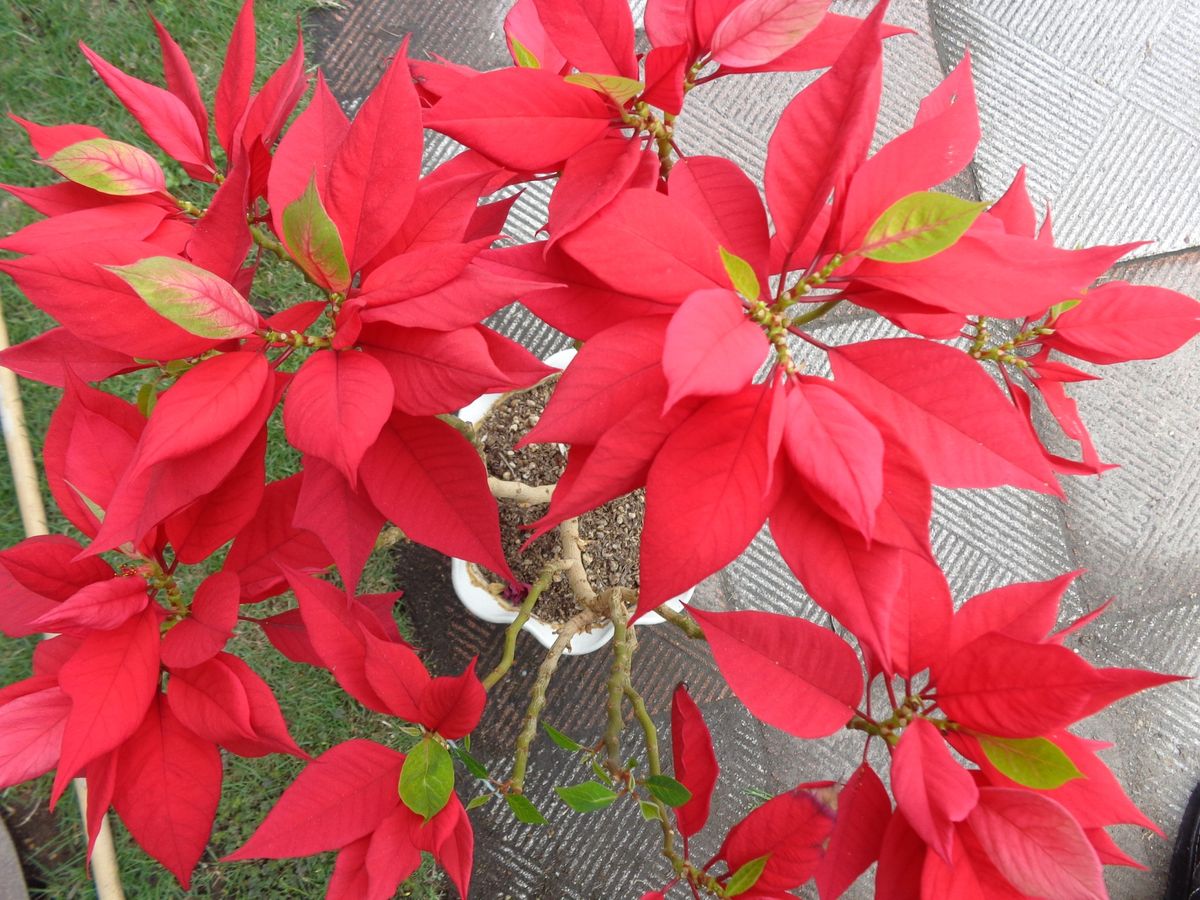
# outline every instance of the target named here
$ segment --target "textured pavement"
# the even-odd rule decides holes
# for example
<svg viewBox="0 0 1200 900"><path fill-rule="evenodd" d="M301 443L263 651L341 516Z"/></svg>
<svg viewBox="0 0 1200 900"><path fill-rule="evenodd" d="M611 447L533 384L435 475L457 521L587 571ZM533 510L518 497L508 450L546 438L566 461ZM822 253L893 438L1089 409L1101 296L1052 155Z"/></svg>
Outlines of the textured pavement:
<svg viewBox="0 0 1200 900"><path fill-rule="evenodd" d="M973 56L984 135L975 164L948 189L966 196L996 199L1023 162L1036 203L1050 203L1060 244L1155 241L1115 268L1114 276L1200 295L1200 3L1182 0L894 0L888 19L919 33L888 41L878 143L909 125L917 103L969 47ZM1011 581L1047 578L1081 566L1088 571L1068 596L1064 615L1079 613L1115 596L1114 607L1078 644L1093 663L1195 674L1200 668L1200 343L1167 359L1107 368L1103 379L1073 392L1103 458L1123 466L1099 478L1066 480L1068 504L1014 490L942 492L937 503L933 542L958 600ZM471 814L480 837L476 898L625 898L660 884L663 867L653 856L654 830L622 810L575 817L543 801L555 823L549 834L521 825L491 805ZM1148 872L1107 869L1110 892L1118 900L1160 897L1173 835L1188 795L1200 773L1200 687L1185 681L1132 698L1084 724L1082 733L1118 744L1105 754L1135 801L1163 828L1168 839L1117 828L1117 842L1149 866ZM313 48L340 99L353 108L404 34L412 32L414 52L432 52L485 69L506 63L500 24L507 1L346 0L343 10L322 12L315 21ZM642 629L641 661L682 657L684 673L713 723L725 777L710 833L738 819L751 805L742 788L785 789L806 778L843 778L853 769L858 741L849 737L801 744L750 719L706 668L705 655L670 629ZM809 76L770 75L717 81L690 95L679 138L686 150L727 154L760 178L769 125ZM431 647L450 629L439 664L459 668L475 652L494 653L499 629L446 617L444 603L452 602L442 559L413 551L401 563L419 633ZM763 534L739 560L702 586L696 601L717 609L727 605L817 615ZM608 658L603 653L564 662L545 718L584 740L601 730L594 696ZM540 742L529 790L545 798L551 786L583 779L566 754ZM481 738L482 753L503 760L518 723L501 699ZM541 354L565 345L563 338L521 316L505 314L499 326ZM852 314L825 325L831 341L844 342L891 333L890 325ZM653 714L663 721L676 672L652 663L642 676ZM516 206L511 231L528 238L544 221L545 192L535 187ZM449 141L432 138L429 165L454 151ZM835 11L864 15L871 3L834 2ZM520 703L521 673L506 689ZM862 884L850 896L870 896ZM535 649L524 634L521 650Z"/></svg>

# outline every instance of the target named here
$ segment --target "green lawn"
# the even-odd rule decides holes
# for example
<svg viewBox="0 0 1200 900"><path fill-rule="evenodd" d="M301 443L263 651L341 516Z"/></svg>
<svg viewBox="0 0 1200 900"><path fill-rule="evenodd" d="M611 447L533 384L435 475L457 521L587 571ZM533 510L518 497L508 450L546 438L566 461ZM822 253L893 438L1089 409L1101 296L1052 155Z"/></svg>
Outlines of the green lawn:
<svg viewBox="0 0 1200 900"><path fill-rule="evenodd" d="M147 12L148 5L188 53L206 97L211 97L223 60L226 39L241 4L233 0L160 2L49 0L8 0L0 9L0 95L7 110L44 125L74 122L98 125L112 137L155 149L92 72L75 45L81 38L104 57L142 79L162 83L158 48ZM332 867L333 855L279 862L220 864L215 861L246 839L301 767L299 760L280 756L249 760L226 757L224 794L210 849L196 870L191 893L185 895L170 876L140 850L117 824L118 857L129 898L219 897L306 898L319 897ZM297 741L314 755L351 736L368 737L402 748L405 738L396 731L396 724L366 711L337 688L327 673L291 663L274 651L256 628L243 627L231 646L274 686ZM68 796L53 816L43 813L50 785L47 778L0 792L0 812L10 823L35 832L36 851L28 861L34 872L33 896L63 898L92 896L82 857L82 839L73 797ZM294 44L296 17L315 5L305 0L257 0L259 78L284 59ZM36 162L20 127L6 118L0 122L0 182L23 185L49 182L47 171ZM13 344L50 328L49 320L22 298L6 277L0 280L0 300ZM0 445L0 546L8 547L23 537L6 451ZM24 381L22 391L35 454L57 399L58 391ZM0 672L6 684L28 676L32 641L0 641ZM441 897L440 878L428 863L401 891L401 896ZM394 587L387 554L377 554L364 577L363 591L384 591ZM35 217L5 194L0 200L0 232L12 232ZM260 279L263 300L286 296L293 277L285 269ZM280 447L268 459L271 478L290 474L295 455ZM51 531L70 531L51 506ZM137 375L120 384L121 391L137 391Z"/></svg>

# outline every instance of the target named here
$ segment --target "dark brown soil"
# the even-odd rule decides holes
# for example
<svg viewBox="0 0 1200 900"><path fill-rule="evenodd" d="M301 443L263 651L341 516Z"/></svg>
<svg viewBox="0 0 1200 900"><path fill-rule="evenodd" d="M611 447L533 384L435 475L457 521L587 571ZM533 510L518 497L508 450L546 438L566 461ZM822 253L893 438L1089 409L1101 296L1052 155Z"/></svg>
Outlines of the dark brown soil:
<svg viewBox="0 0 1200 900"><path fill-rule="evenodd" d="M558 376L554 376L531 389L506 396L494 405L477 427L489 473L495 477L534 485L555 484L566 464L566 452L557 444L535 444L517 451L512 448L537 422ZM580 538L588 542L582 553L585 571L594 590L600 592L611 587L624 586L636 589L639 583L638 550L644 514L644 491L636 491L579 517ZM547 533L521 552L520 547L528 537L528 527L545 513L547 506L504 500L499 501L502 545L514 573L526 585L536 580L546 563L560 557L558 530ZM534 606L534 614L548 623L562 623L580 611L564 577L560 574ZM502 580L487 572L489 579Z"/></svg>

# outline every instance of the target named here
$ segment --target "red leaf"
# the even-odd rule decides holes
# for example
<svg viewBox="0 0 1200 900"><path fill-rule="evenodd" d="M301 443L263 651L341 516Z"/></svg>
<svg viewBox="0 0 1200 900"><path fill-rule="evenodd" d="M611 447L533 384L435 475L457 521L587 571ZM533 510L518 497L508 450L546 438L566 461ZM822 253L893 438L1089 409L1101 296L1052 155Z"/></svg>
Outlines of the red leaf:
<svg viewBox="0 0 1200 900"><path fill-rule="evenodd" d="M62 753L52 792L52 802L56 800L68 783L88 762L117 747L134 734L142 722L158 689L159 669L159 618L157 606L151 606L118 628L94 633L83 640L75 654L61 668L58 675L60 687L73 701L63 740Z"/></svg>
<svg viewBox="0 0 1200 900"><path fill-rule="evenodd" d="M44 160L52 156L64 148L82 141L94 139L106 139L107 135L95 126L80 124L69 124L50 126L41 125L15 115L10 112L8 116L25 130L35 152Z"/></svg>
<svg viewBox="0 0 1200 900"><path fill-rule="evenodd" d="M646 87L642 92L642 100L651 105L659 107L665 114L678 115L682 109L684 101L684 82L690 58L689 47L685 42L673 45L656 45L646 54L644 79Z"/></svg>
<svg viewBox="0 0 1200 900"><path fill-rule="evenodd" d="M0 705L0 790L43 775L58 763L64 733L71 706L71 699L55 685L16 697Z"/></svg>
<svg viewBox="0 0 1200 900"><path fill-rule="evenodd" d="M0 552L0 630L11 637L24 636L38 632L32 620L52 609L92 583L106 581L113 577L113 570L100 559L77 559L82 549L77 542L67 537L46 535L30 538Z"/></svg>
<svg viewBox="0 0 1200 900"><path fill-rule="evenodd" d="M718 396L738 393L748 386L763 363L770 345L761 327L749 319L738 296L729 290L697 290L683 302L673 316L667 329L662 358L662 368L669 385L664 411L687 396Z"/></svg>
<svg viewBox="0 0 1200 900"><path fill-rule="evenodd" d="M64 632L85 636L90 632L116 629L147 607L149 601L148 586L144 578L136 575L116 577L106 581L99 581L85 587L49 612L41 616L32 623L43 631Z"/></svg>
<svg viewBox="0 0 1200 900"><path fill-rule="evenodd" d="M637 80L638 67L634 52L634 26L628 3L623 0L533 0L539 18L550 40L574 67L582 72L623 76Z"/></svg>
<svg viewBox="0 0 1200 900"><path fill-rule="evenodd" d="M107 206L99 206L66 213L34 222L0 240L0 249L29 254L48 252L94 239L96 234L102 233L109 239L145 240L161 224L168 211L160 206L146 202L131 201Z"/></svg>
<svg viewBox="0 0 1200 900"><path fill-rule="evenodd" d="M679 831L685 841L702 830L708 820L712 795L719 773L719 767L713 747L710 733L699 708L688 692L686 685L680 682L673 694L671 712L671 735L674 777L692 793L691 800L674 810Z"/></svg>
<svg viewBox="0 0 1200 900"><path fill-rule="evenodd" d="M564 238L559 245L565 252L613 289L636 296L677 303L696 290L731 286L722 263L717 240L702 223L682 210L681 205L650 188L627 189L586 223ZM656 273L648 279L646 273Z"/></svg>
<svg viewBox="0 0 1200 900"><path fill-rule="evenodd" d="M246 696L254 739L250 741L234 738L227 740L225 745L231 752L244 757L257 757L277 752L289 754L306 759L310 758L296 744L288 732L288 727L271 689L259 675L240 659L227 653L222 653L213 659L230 672L240 681Z"/></svg>
<svg viewBox="0 0 1200 900"><path fill-rule="evenodd" d="M979 365L961 350L919 339L903 338L871 341L838 348L830 358L836 381L860 405L893 425L917 456L933 482L949 487L990 487L1005 484L1062 495L1042 452L1018 413Z"/></svg>
<svg viewBox="0 0 1200 900"><path fill-rule="evenodd" d="M389 241L410 208L420 172L423 141L420 109L408 67L406 40L393 55L391 64L358 111L332 163L329 178L329 210L342 236L352 271L358 270Z"/></svg>
<svg viewBox="0 0 1200 900"><path fill-rule="evenodd" d="M926 852L920 882L922 900L939 900L946 897L961 898L965 900L1026 900L1027 895L1016 890L989 861L985 852L979 845L970 829L961 824L955 827L952 857L949 865L931 850Z"/></svg>
<svg viewBox="0 0 1200 900"><path fill-rule="evenodd" d="M735 872L743 865L764 855L770 854L765 867L754 887L754 895L768 895L772 892L782 893L798 887L814 875L822 857L824 844L832 830L834 822L833 812L817 800L809 790L799 787L775 797L753 810L730 830L717 855L726 861L730 872Z"/></svg>
<svg viewBox="0 0 1200 900"><path fill-rule="evenodd" d="M791 461L819 502L834 514L844 516L865 537L869 538L875 530L876 511L883 494L884 443L878 429L860 412L824 380L804 378L789 384L784 443Z"/></svg>
<svg viewBox="0 0 1200 900"><path fill-rule="evenodd" d="M251 619L262 628L263 632L274 647L291 661L314 666L319 668L325 665L310 641L299 609L291 609L263 619Z"/></svg>
<svg viewBox="0 0 1200 900"><path fill-rule="evenodd" d="M113 66L81 42L80 48L98 75L139 123L151 139L181 164L191 177L204 181L212 181L213 166L208 153L206 137L202 134L195 118L185 103L170 92L129 75Z"/></svg>
<svg viewBox="0 0 1200 900"><path fill-rule="evenodd" d="M1018 640L1034 643L1044 642L1057 621L1061 597L1082 571L1078 570L1049 581L1013 584L980 594L967 601L955 614L951 624L949 652L953 654L976 638L988 633L999 633Z"/></svg>
<svg viewBox="0 0 1200 900"><path fill-rule="evenodd" d="M334 467L314 456L304 456L301 488L297 502L294 524L316 535L332 556L348 592L354 592L366 561L372 552L381 527L385 520L362 490L355 490Z"/></svg>
<svg viewBox="0 0 1200 900"><path fill-rule="evenodd" d="M395 255L373 268L371 272L362 282L361 289L351 301L372 312L378 307L400 307L402 318L412 303L404 302L434 292L458 279L475 259L493 242L494 236L468 243L452 241L423 244ZM435 328L437 330L451 330L438 324L426 325L403 318L395 324ZM441 309L443 316L449 311ZM467 325L479 320L473 319Z"/></svg>
<svg viewBox="0 0 1200 900"><path fill-rule="evenodd" d="M432 681L424 665L414 651L405 644L382 640L370 634L363 635L365 650L365 675L372 689L382 700L389 713L413 723L423 722L422 701Z"/></svg>
<svg viewBox="0 0 1200 900"><path fill-rule="evenodd" d="M342 847L373 831L400 802L397 787L404 758L402 754L367 740L351 740L335 746L310 763L286 791L261 825L245 844L224 859L281 858L304 856Z"/></svg>
<svg viewBox="0 0 1200 900"><path fill-rule="evenodd" d="M879 858L887 828L892 816L891 802L883 784L873 769L864 762L854 773L838 795L837 814L827 848L815 874L815 880L821 900L833 900L843 894L864 870Z"/></svg>
<svg viewBox="0 0 1200 900"><path fill-rule="evenodd" d="M232 156L234 133L247 107L254 78L255 62L255 25L253 7L253 0L245 0L232 31L214 100L214 115L215 129L220 145Z"/></svg>
<svg viewBox="0 0 1200 900"><path fill-rule="evenodd" d="M195 121L204 154L204 159L211 164L212 160L209 148L209 122L208 113L195 75L185 54L163 24L152 15L162 57L164 77L168 90L183 102Z"/></svg>
<svg viewBox="0 0 1200 900"><path fill-rule="evenodd" d="M472 827L464 809L456 794L452 793L446 806L423 827L417 830L412 837L417 848L431 853L445 871L463 899L467 898L473 862L474 838Z"/></svg>
<svg viewBox="0 0 1200 900"><path fill-rule="evenodd" d="M227 570L221 570L207 577L196 590L190 606L188 616L171 628L164 637L161 651L163 664L173 668L184 668L199 665L219 653L233 634L233 628L236 623L241 591L240 583L236 575Z"/></svg>
<svg viewBox="0 0 1200 900"><path fill-rule="evenodd" d="M769 248L769 240L765 210L757 188L748 176L734 163L721 157L705 156L690 156L681 159L672 167L668 184L669 196L691 211L727 249L752 264L762 283L766 283Z"/></svg>
<svg viewBox="0 0 1200 900"><path fill-rule="evenodd" d="M725 65L747 67L770 62L794 46L813 30L825 15L828 0L747 0L735 8L722 20L713 33L711 45L713 59Z"/></svg>
<svg viewBox="0 0 1200 900"><path fill-rule="evenodd" d="M584 223L615 198L628 184L637 169L642 153L640 141L617 137L596 142L584 148L567 160L549 201L547 230L552 237L542 249L547 250L556 241Z"/></svg>
<svg viewBox="0 0 1200 900"><path fill-rule="evenodd" d="M687 44L689 40L690 22L691 16L688 8L691 4L690 0L647 0L644 21L645 29L652 45L658 47L676 44Z"/></svg>
<svg viewBox="0 0 1200 900"><path fill-rule="evenodd" d="M850 720L864 688L858 660L850 646L833 632L798 618L770 613L748 611L721 613L705 612L694 607L688 609L702 627L712 649L717 666L735 694L758 719L800 738L815 738L832 734Z"/></svg>
<svg viewBox="0 0 1200 900"><path fill-rule="evenodd" d="M127 354L112 350L79 338L63 327L55 327L35 337L0 352L0 364L24 378L63 388L66 382L64 360L70 360L70 367L82 380L91 382L104 380L112 376L147 367Z"/></svg>
<svg viewBox="0 0 1200 900"><path fill-rule="evenodd" d="M1037 214L1028 193L1026 182L1026 166L1021 166L1008 189L988 210L988 214L1000 220L1008 233L1031 238L1037 237Z"/></svg>
<svg viewBox="0 0 1200 900"><path fill-rule="evenodd" d="M367 835L348 844L338 853L330 880L326 890L325 900L362 900L369 897L369 876L365 866L366 854L369 847L371 836Z"/></svg>
<svg viewBox="0 0 1200 900"><path fill-rule="evenodd" d="M501 164L522 171L548 170L601 137L607 129L615 111L599 94L584 87L567 83L552 73L538 69L506 68L477 75L457 87L430 110L425 119L426 126L443 133L480 152Z"/></svg>
<svg viewBox="0 0 1200 900"><path fill-rule="evenodd" d="M769 505L768 490L769 478L767 428L770 400L765 385L749 385L738 394L707 401L678 426L658 451L647 477L646 514L641 546L639 616L691 587L735 558L748 544L764 522Z"/></svg>
<svg viewBox="0 0 1200 900"><path fill-rule="evenodd" d="M250 164L243 163L232 170L217 190L203 215L193 226L185 247L186 254L193 264L212 272L233 285L240 294L249 294L249 287L240 285L241 267L253 242L247 219Z"/></svg>
<svg viewBox="0 0 1200 900"><path fill-rule="evenodd" d="M215 745L194 735L177 720L161 696L150 708L140 729L122 748L118 758L116 781L113 803L122 820L141 847L173 873L184 889L188 889L192 871L207 845L221 794L222 770L220 755Z"/></svg>
<svg viewBox="0 0 1200 900"><path fill-rule="evenodd" d="M887 3L880 3L856 31L831 69L793 99L782 114L770 140L764 179L767 201L778 236L787 256L805 239L832 192L840 198L853 171L865 157L872 137L879 103L882 53L880 25ZM796 260L802 266L809 260Z"/></svg>
<svg viewBox="0 0 1200 900"><path fill-rule="evenodd" d="M880 852L876 875L876 888L880 895L896 900L922 900L921 893L922 869L927 850L926 845L911 827L902 814L894 814L889 821Z"/></svg>
<svg viewBox="0 0 1200 900"><path fill-rule="evenodd" d="M1030 791L1005 788L982 788L978 805L966 821L988 857L1005 878L1026 895L1036 896L1104 899L1108 897L1100 864L1095 852L1083 831L1067 811L1054 801Z"/></svg>
<svg viewBox="0 0 1200 900"><path fill-rule="evenodd" d="M1054 333L1045 340L1045 345L1077 358L1100 364L1111 364L1137 359L1153 359L1172 353L1200 332L1200 304L1188 296L1159 287L1110 282L1086 293L1078 305L1059 315L1053 322Z"/></svg>
<svg viewBox="0 0 1200 900"><path fill-rule="evenodd" d="M396 412L384 428L379 439L364 458L361 473L367 492L380 511L414 540L450 555L481 564L506 579L514 580L500 545L497 507L486 484L486 472L476 450L451 426L430 417L419 418Z"/></svg>
<svg viewBox="0 0 1200 900"><path fill-rule="evenodd" d="M475 213L481 194L486 192L496 174L505 171L472 151L464 151L439 167L418 182L411 207L400 229L367 268L372 269L375 264L425 244L455 243L463 239L468 225ZM483 165L479 166L467 165L473 160Z"/></svg>
<svg viewBox="0 0 1200 900"><path fill-rule="evenodd" d="M955 823L967 818L979 798L979 791L970 773L955 761L937 729L924 719L915 719L907 725L893 754L892 783L899 809L913 828L930 847L949 864Z"/></svg>
<svg viewBox="0 0 1200 900"><path fill-rule="evenodd" d="M429 730L436 732L446 739L456 740L471 732L479 723L486 701L486 693L475 671L475 658L460 676L446 676L435 678L430 682L421 699L421 717L418 721Z"/></svg>
<svg viewBox="0 0 1200 900"><path fill-rule="evenodd" d="M412 837L424 824L421 818L401 803L383 821L370 837L365 860L369 887L366 893L356 895L351 899L384 900L393 897L400 882L411 875L421 863L420 851L414 845Z"/></svg>
<svg viewBox="0 0 1200 900"><path fill-rule="evenodd" d="M353 487L356 483L359 464L391 413L394 391L387 369L375 359L364 353L315 352L301 367L290 386L284 408L284 422L289 442L299 450L330 462L340 470Z"/></svg>
<svg viewBox="0 0 1200 900"><path fill-rule="evenodd" d="M225 745L228 741L251 740L256 736L251 722L249 702L241 681L217 659L210 659L191 668L172 669L168 682L166 696L173 714L192 732L206 741Z"/></svg>
<svg viewBox="0 0 1200 900"><path fill-rule="evenodd" d="M510 55L517 64L517 54L514 50L514 40L518 42L536 58L541 68L554 72L560 72L566 64L566 60L547 35L538 14L534 0L518 0L509 10L504 20L504 32Z"/></svg>
<svg viewBox="0 0 1200 900"><path fill-rule="evenodd" d="M303 34L297 22L297 42L289 58L270 75L260 91L249 100L242 125L241 144L247 151L255 145L267 148L273 144L308 84L305 72ZM263 185L256 189L252 187L252 196L262 192ZM237 151L231 149L230 156L234 156Z"/></svg>

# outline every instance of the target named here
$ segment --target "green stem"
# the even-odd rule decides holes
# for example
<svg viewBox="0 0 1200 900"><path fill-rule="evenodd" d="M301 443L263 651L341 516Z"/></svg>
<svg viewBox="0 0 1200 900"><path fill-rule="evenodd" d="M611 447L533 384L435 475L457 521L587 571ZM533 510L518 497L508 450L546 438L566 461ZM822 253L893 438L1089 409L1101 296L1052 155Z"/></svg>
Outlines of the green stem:
<svg viewBox="0 0 1200 900"><path fill-rule="evenodd" d="M511 622L506 630L503 654L497 665L482 681L483 687L488 690L495 686L510 669L514 662L517 637L521 629L528 620L537 601L550 584L554 576L562 567L556 563L552 563L544 567L538 578L531 586L519 610L516 618Z"/></svg>
<svg viewBox="0 0 1200 900"><path fill-rule="evenodd" d="M840 304L843 300L839 299L826 302L819 305L807 312L790 319L790 324L794 326L798 326L810 323L822 317L830 312Z"/></svg>
<svg viewBox="0 0 1200 900"><path fill-rule="evenodd" d="M664 605L654 611L665 620L678 628L688 637L695 640L707 640L704 632L693 619L684 612L678 611Z"/></svg>
<svg viewBox="0 0 1200 900"><path fill-rule="evenodd" d="M255 243L261 247L273 253L280 259L285 261L292 262L291 258L282 244L258 225L252 224L248 228Z"/></svg>
<svg viewBox="0 0 1200 900"><path fill-rule="evenodd" d="M643 731L646 744L649 771L652 776L661 774L660 754L656 728L648 712L643 698L627 679L624 689L624 694L633 707L634 713Z"/></svg>
<svg viewBox="0 0 1200 900"><path fill-rule="evenodd" d="M608 699L607 704L608 718L604 738L607 754L608 767L614 775L619 775L623 770L620 748L620 737L623 727L622 704L625 686L628 682L631 657L631 651L627 638L628 629L627 625L628 613L619 592L614 591L610 596L609 615L614 627L613 648L613 661L608 682Z"/></svg>

